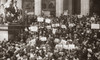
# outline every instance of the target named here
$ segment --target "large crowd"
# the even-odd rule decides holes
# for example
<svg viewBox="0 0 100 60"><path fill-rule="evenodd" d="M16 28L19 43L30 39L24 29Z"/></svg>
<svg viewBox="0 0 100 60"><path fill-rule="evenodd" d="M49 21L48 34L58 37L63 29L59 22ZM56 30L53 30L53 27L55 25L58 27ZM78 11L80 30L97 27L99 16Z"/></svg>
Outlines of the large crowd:
<svg viewBox="0 0 100 60"><path fill-rule="evenodd" d="M17 36L12 40L8 40L8 41L4 39L3 41L0 41L0 60L99 60L100 58L100 36L99 38L100 32L100 26L99 28L100 21L100 17L95 14L91 15L93 16L86 15L88 16L76 15L62 15L59 17L54 17L54 15L52 15L49 17L42 16L38 16L38 17L34 15L25 15L24 21L25 21L24 23L26 26L24 30ZM0 7L1 8L3 8L0 11L0 24L18 23L20 23L21 25L22 19L21 12L16 5L16 1L14 6L12 3L8 5L10 6L6 8L5 8L3 4ZM94 24L97 26L92 26Z"/></svg>
<svg viewBox="0 0 100 60"><path fill-rule="evenodd" d="M62 15L59 17L60 18L51 16L52 17L47 17L41 16L43 17L37 17L35 16L29 19L28 17L28 24L30 24L30 27L26 27L23 33L20 34L20 40L14 39L16 40L8 41L3 40L5 41L0 42L0 60L99 60L100 58L100 39L98 38L98 34L100 31L99 29L93 29L91 28L91 24L100 24L100 20L99 16L95 15L91 16L72 15L68 15L66 16Z"/></svg>

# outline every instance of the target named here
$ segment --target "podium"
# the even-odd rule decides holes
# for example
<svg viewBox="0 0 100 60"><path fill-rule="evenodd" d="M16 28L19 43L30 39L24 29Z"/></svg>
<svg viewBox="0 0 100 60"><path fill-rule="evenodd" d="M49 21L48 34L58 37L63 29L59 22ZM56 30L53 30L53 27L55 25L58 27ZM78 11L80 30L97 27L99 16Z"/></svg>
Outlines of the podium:
<svg viewBox="0 0 100 60"><path fill-rule="evenodd" d="M25 26L24 26L20 24L11 24L7 25L0 25L0 41L7 40L7 41L13 39L15 40L15 37L19 35L17 34L20 34L22 30L23 30Z"/></svg>

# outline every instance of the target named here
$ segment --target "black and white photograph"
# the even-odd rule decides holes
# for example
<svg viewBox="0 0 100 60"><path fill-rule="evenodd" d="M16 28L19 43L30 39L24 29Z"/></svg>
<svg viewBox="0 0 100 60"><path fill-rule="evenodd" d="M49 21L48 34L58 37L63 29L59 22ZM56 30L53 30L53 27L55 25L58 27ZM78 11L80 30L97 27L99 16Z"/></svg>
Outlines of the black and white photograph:
<svg viewBox="0 0 100 60"><path fill-rule="evenodd" d="M0 0L0 60L100 60L100 0Z"/></svg>

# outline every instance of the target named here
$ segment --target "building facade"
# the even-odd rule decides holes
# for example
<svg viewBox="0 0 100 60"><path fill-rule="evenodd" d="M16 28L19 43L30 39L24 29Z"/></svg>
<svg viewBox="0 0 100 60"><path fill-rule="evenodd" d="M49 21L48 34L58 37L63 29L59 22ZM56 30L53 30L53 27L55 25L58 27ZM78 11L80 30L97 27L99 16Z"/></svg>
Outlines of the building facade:
<svg viewBox="0 0 100 60"><path fill-rule="evenodd" d="M67 13L70 14L78 14L85 15L89 14L90 8L90 0L11 0L13 1L17 1L17 4L18 8L23 10L23 12L27 11L30 12L34 12L34 14L38 16L42 15L43 12L45 15L53 14L57 16L58 17L62 14L66 13L67 15ZM0 0L0 4L4 4L9 0Z"/></svg>

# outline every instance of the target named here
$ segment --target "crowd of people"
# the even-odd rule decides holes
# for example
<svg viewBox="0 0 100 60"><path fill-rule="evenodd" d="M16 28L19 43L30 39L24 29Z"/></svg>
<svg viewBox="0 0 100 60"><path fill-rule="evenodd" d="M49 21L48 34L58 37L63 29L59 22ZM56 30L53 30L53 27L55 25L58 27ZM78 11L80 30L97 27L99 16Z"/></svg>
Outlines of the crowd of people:
<svg viewBox="0 0 100 60"><path fill-rule="evenodd" d="M0 42L0 60L99 60L100 58L100 40L98 36L98 34L100 31L99 29L93 29L91 28L91 24L100 24L100 20L99 16L95 15L91 16L71 15L66 16L62 15L58 18L59 17L52 17L54 16L48 17L37 17L36 19L36 16L31 19L30 20L30 27L26 27L24 31L20 36L21 36L20 40L7 41L3 40L5 41Z"/></svg>
<svg viewBox="0 0 100 60"><path fill-rule="evenodd" d="M100 58L100 36L99 38L100 32L100 17L94 14L92 16L86 15L88 16L76 15L62 15L59 17L54 17L54 15L49 17L41 16L29 15L30 16L26 15L23 17L25 17L24 20L25 20L24 24L26 25L25 30L18 35L15 39L6 41L7 40L1 41L0 42L0 60L99 60ZM0 7L1 8L2 8L0 13L0 24L3 24L8 23L6 24L13 23L17 23L15 22L21 23L22 18L21 13L21 12L16 5L16 1L15 4L15 5L11 3L10 6L5 8L3 4ZM95 26L92 25L94 24Z"/></svg>

